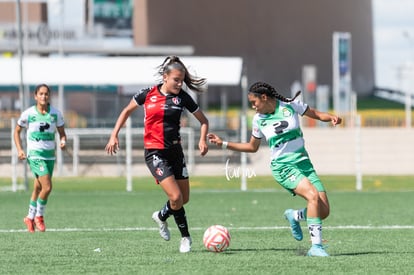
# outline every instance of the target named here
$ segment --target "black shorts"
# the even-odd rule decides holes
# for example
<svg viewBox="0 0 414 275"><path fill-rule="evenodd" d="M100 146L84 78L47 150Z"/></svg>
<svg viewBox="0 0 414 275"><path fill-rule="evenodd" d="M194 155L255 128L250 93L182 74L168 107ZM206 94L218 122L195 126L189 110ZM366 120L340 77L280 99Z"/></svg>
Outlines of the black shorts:
<svg viewBox="0 0 414 275"><path fill-rule="evenodd" d="M179 144L167 149L145 149L145 160L148 168L158 183L164 179L168 177L173 175L177 179L188 179L188 173L183 152L182 146Z"/></svg>

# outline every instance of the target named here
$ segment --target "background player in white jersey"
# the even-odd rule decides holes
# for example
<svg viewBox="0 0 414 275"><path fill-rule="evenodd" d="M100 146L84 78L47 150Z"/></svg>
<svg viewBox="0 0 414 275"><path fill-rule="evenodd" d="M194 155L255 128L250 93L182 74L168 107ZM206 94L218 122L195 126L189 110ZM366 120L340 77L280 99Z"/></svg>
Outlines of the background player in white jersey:
<svg viewBox="0 0 414 275"><path fill-rule="evenodd" d="M306 220L309 229L312 245L307 254L309 256L328 256L322 245L322 220L328 216L330 210L328 198L324 187L316 173L305 149L303 136L299 121L299 115L308 117L326 122L331 122L334 126L341 123L342 119L338 116L316 110L301 102L294 99L299 95L299 91L293 99L286 98L279 94L271 85L258 81L249 88L248 98L256 112L253 119L251 140L247 143L240 143L223 141L220 137L212 133L208 134L209 141L225 149L243 152L257 152L261 142L261 138L265 137L269 145L271 153L271 170L276 181L293 195L298 195L304 198L307 202L306 208L295 210L289 209L285 211L284 215L290 224L293 237L299 241L304 239L299 221Z"/></svg>
<svg viewBox="0 0 414 275"><path fill-rule="evenodd" d="M23 111L17 123L14 133L14 139L18 153L18 157L21 161L26 158L31 170L35 177L34 182L34 186L30 201L28 215L23 219L29 232L35 232L35 227L40 231L45 232L44 215L47 202L52 189L52 178L55 161L55 151L56 147L55 136L57 130L60 140L60 148L65 150L66 140L63 117L60 111L50 105L50 88L45 84L40 84L35 89L34 93L35 105ZM27 128L26 138L27 142L27 154L23 149L20 136L23 128Z"/></svg>

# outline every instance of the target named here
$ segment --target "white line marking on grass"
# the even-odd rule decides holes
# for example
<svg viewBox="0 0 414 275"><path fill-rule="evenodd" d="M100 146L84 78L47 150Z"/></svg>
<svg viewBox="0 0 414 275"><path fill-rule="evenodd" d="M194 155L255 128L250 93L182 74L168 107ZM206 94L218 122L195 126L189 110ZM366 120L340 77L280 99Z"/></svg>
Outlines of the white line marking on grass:
<svg viewBox="0 0 414 275"><path fill-rule="evenodd" d="M114 232L137 231L157 231L159 228L149 227L127 227L123 228L48 228L46 232ZM414 229L414 225L398 225L376 226L366 225L368 226L360 225L346 225L342 226L341 225L337 226L324 226L324 229L333 230L389 230ZM280 226L258 227L236 227L226 226L230 230L238 230L242 231L259 230L285 230L291 227L285 226ZM0 229L0 233L20 233L27 232L27 229ZM190 230L198 231L205 230L207 228L196 227L190 228ZM172 229L175 230L175 228Z"/></svg>
<svg viewBox="0 0 414 275"><path fill-rule="evenodd" d="M376 229L384 230L397 229L414 229L414 225L390 225L378 226L374 226L366 225L368 226L354 225L349 225L345 226L325 226L322 228L331 229L355 229L365 229L369 230Z"/></svg>

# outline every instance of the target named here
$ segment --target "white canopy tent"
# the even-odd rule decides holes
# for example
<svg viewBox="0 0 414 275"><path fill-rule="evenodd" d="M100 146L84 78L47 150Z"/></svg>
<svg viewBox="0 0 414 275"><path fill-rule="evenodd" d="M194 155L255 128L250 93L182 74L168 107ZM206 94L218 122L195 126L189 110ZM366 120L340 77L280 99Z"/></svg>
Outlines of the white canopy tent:
<svg viewBox="0 0 414 275"><path fill-rule="evenodd" d="M91 57L80 56L76 57L24 57L22 63L22 71L23 81L25 85L36 85L40 82L50 85L144 85L151 84L155 81L156 68L164 61L165 57ZM187 67L189 71L193 74L207 78L209 85L235 86L240 85L242 70L242 58L238 57L181 57L181 59ZM2 58L0 61L0 70L1 74L0 85L18 85L20 82L20 75L19 62L18 58Z"/></svg>
<svg viewBox="0 0 414 275"><path fill-rule="evenodd" d="M40 83L51 85L146 85L153 84L156 79L157 67L164 61L165 57L98 57L86 56L66 57L59 56L55 57L24 57L21 61L17 58L0 58L0 85L18 85L23 81L24 85L36 85ZM241 141L247 141L246 133L247 87L247 79L243 72L243 60L239 57L180 57L192 75L206 77L208 85L227 86L240 86L243 94L241 121ZM131 167L131 154L127 154L127 190L132 189L132 184ZM247 161L246 153L242 153L241 162L242 168L244 171ZM247 190L246 177L241 177L241 190ZM59 89L59 98L63 101L63 89ZM132 133L129 129L126 133ZM20 102L24 102L23 97Z"/></svg>

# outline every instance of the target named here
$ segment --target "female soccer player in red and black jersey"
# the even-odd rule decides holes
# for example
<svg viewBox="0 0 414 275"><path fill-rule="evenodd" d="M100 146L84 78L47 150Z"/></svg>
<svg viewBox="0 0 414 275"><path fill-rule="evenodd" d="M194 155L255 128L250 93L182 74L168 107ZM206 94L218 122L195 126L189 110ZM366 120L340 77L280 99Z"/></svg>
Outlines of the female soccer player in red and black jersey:
<svg viewBox="0 0 414 275"><path fill-rule="evenodd" d="M200 122L201 127L200 132L199 148L201 155L205 155L208 150L206 139L208 131L208 120L195 101L181 88L184 82L190 90L201 92L206 80L190 75L186 67L177 56L169 56L159 67L159 73L162 78L162 83L151 88L142 90L135 95L119 116L105 150L111 155L117 152L119 145L118 134L121 128L133 111L137 110L139 106L143 106L145 112L144 125L144 137L145 157L147 166L168 197L168 200L161 210L153 213L152 218L159 226L159 232L162 238L167 241L171 238L166 219L172 214L181 234L180 252L185 253L190 251L192 241L189 233L187 221L183 205L189 201L189 180L180 137L180 117L185 108Z"/></svg>

